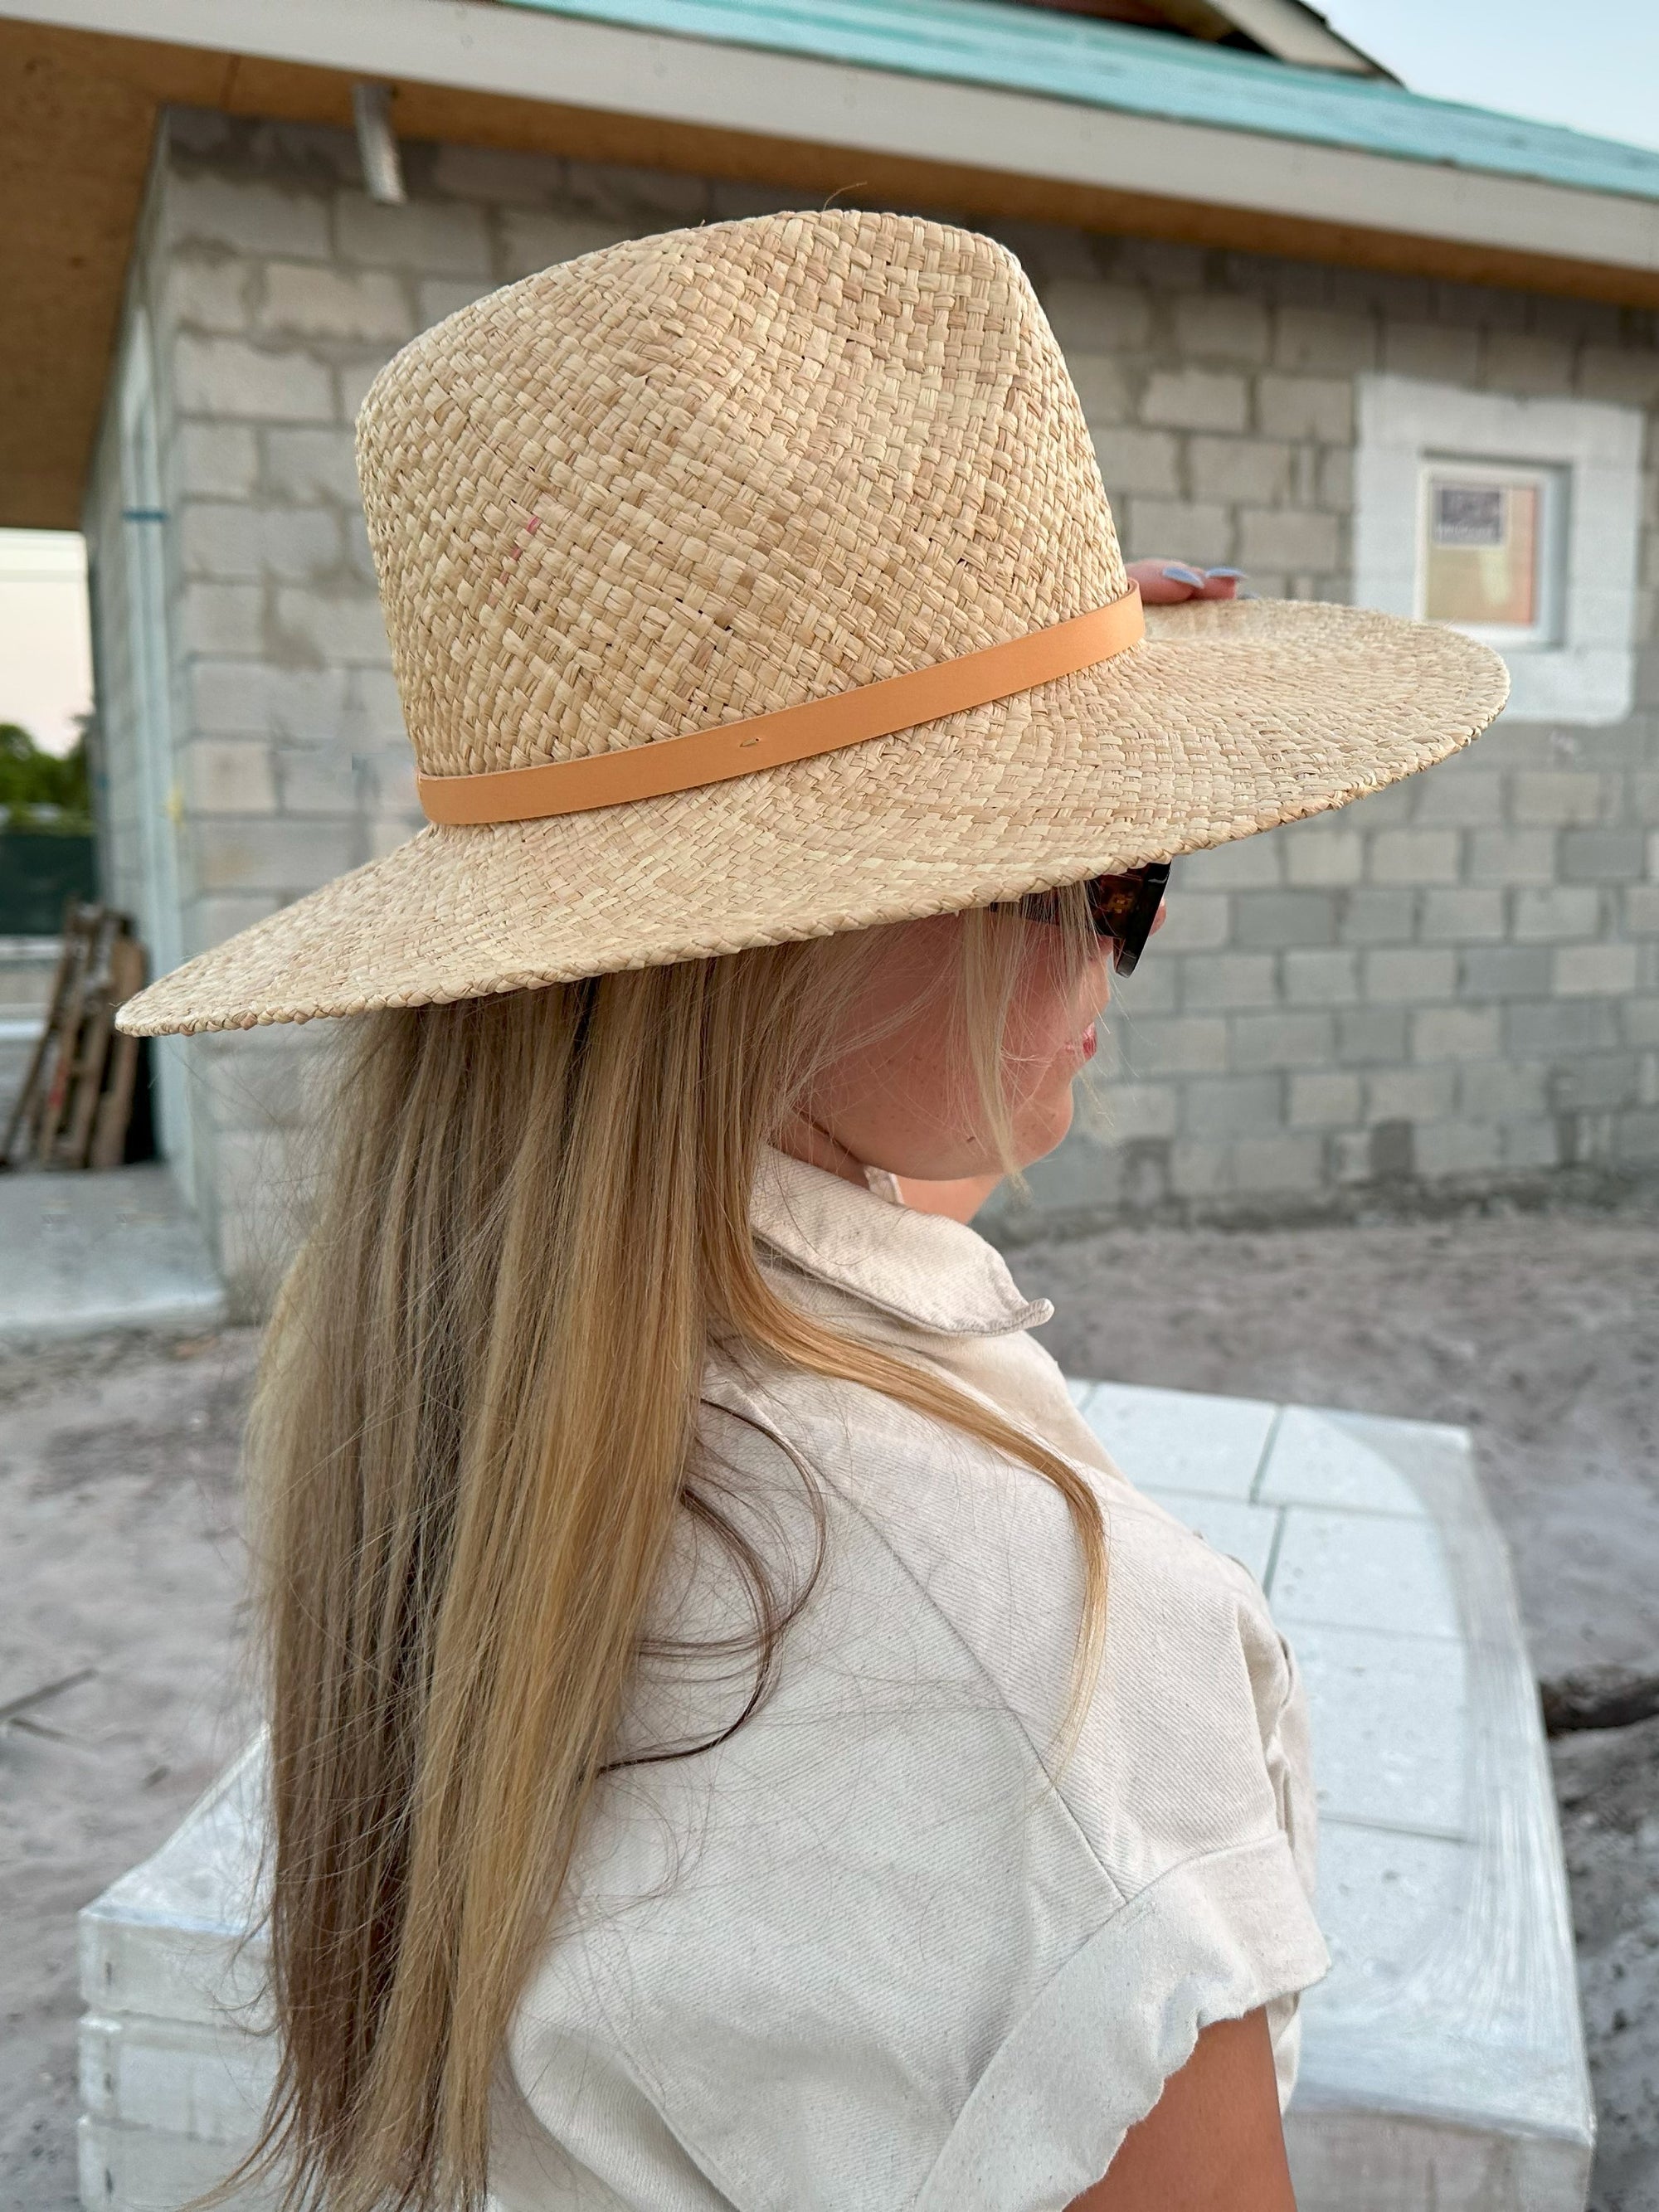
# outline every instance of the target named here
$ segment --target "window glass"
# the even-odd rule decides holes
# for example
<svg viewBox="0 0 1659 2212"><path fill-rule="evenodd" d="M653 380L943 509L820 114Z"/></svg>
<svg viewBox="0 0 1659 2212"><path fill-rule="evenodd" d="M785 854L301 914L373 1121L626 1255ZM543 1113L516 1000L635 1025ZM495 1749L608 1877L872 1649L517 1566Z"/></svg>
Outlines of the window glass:
<svg viewBox="0 0 1659 2212"><path fill-rule="evenodd" d="M1427 618L1462 625L1534 629L1540 621L1541 487L1536 480L1503 481L1435 470L1429 475L1424 600Z"/></svg>

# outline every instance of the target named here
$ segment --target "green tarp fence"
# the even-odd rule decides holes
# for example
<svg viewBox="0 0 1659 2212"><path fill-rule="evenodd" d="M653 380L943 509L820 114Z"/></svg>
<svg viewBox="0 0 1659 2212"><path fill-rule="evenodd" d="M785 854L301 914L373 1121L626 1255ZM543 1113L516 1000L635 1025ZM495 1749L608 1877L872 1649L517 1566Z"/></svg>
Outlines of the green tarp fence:
<svg viewBox="0 0 1659 2212"><path fill-rule="evenodd" d="M94 841L87 836L44 834L0 830L0 937L54 936L60 933L64 902L71 897L89 901L96 897Z"/></svg>

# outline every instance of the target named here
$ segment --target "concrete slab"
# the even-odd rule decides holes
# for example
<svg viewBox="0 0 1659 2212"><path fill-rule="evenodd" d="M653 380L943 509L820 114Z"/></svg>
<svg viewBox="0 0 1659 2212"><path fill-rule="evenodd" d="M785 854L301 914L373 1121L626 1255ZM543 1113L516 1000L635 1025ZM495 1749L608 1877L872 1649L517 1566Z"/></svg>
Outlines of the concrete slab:
<svg viewBox="0 0 1659 2212"><path fill-rule="evenodd" d="M0 1340L40 1341L126 1328L185 1334L216 1328L227 1318L226 1295L209 1258L204 1240L164 1165L155 1164L92 1173L24 1171L0 1174Z"/></svg>
<svg viewBox="0 0 1659 2212"><path fill-rule="evenodd" d="M1304 2000L1302 2077L1286 2124L1300 2212L1584 2212L1593 2134L1559 1839L1534 1687L1502 1544L1480 1493L1467 1435L1455 1430L1078 1382L1077 1402L1167 1506L1260 1572L1275 1604L1302 1614L1293 1636L1309 1690L1323 1808L1319 1910L1334 1954L1333 1973ZM270 2040L259 2033L260 1943L249 1938L262 1812L260 1753L256 1747L153 1859L116 1884L82 1914L83 2061L82 2189L88 2212L168 2212L226 2171L249 2131L273 2071Z"/></svg>

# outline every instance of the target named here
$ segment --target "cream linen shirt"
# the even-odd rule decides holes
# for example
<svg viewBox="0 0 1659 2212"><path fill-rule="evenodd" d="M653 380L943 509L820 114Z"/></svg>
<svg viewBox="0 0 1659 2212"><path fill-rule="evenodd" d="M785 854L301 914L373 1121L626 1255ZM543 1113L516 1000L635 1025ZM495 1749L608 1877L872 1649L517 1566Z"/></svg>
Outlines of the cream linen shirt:
<svg viewBox="0 0 1659 2212"><path fill-rule="evenodd" d="M704 1490L787 1593L806 1591L768 1694L750 1716L751 1600L728 1549L690 1516L658 1604L656 1634L700 1648L643 1663L623 1749L689 1754L617 1769L593 1808L557 1939L530 1980L512 2029L492 2128L492 2197L503 2212L563 2207L676 2212L1053 2212L1097 2180L1207 2023L1267 2007L1284 2096L1295 2074L1297 1996L1328 1964L1310 1904L1314 1824L1304 1705L1292 1661L1255 1582L1129 1486L1077 1413L1058 1368L1026 1333L1053 1310L1023 1299L999 1254L972 1231L769 1153L757 1192L754 1229L775 1285L812 1316L944 1375L1066 1455L1093 1485L1109 1526L1106 1658L1068 1761L1058 1763L1080 1601L1079 1548L1063 1500L1036 1473L865 1389L719 1357L704 1388Z"/></svg>

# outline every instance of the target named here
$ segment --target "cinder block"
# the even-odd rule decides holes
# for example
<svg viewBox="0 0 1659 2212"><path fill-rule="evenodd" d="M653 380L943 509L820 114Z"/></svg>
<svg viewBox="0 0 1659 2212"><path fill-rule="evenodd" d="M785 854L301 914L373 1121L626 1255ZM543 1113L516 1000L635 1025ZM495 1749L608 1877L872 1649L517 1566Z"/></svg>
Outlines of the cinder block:
<svg viewBox="0 0 1659 2212"><path fill-rule="evenodd" d="M1456 955L1449 950L1406 947L1369 950L1363 957L1364 992L1367 999L1382 1003L1420 1003L1452 999L1456 994Z"/></svg>
<svg viewBox="0 0 1659 2212"><path fill-rule="evenodd" d="M395 275L382 270L350 270L275 261L264 271L264 297L258 319L268 330L356 340L379 339L398 341L412 336L416 325L405 286Z"/></svg>
<svg viewBox="0 0 1659 2212"><path fill-rule="evenodd" d="M1277 1073L1190 1079L1182 1089L1181 1113L1183 1133L1199 1139L1222 1141L1249 1134L1271 1133L1284 1127L1284 1084Z"/></svg>
<svg viewBox="0 0 1659 2212"><path fill-rule="evenodd" d="M499 220L501 241L501 275L510 282L625 240L658 226L648 223L625 223L586 215L507 210ZM490 273L487 256L465 268L422 266L422 273L485 276Z"/></svg>
<svg viewBox="0 0 1659 2212"><path fill-rule="evenodd" d="M265 574L284 581L316 580L338 573L343 562L343 516L337 507L295 507L267 508L251 515Z"/></svg>
<svg viewBox="0 0 1659 2212"><path fill-rule="evenodd" d="M357 795L357 770L352 756L332 745L307 748L283 747L275 754L274 774L283 813L349 821L356 818Z"/></svg>
<svg viewBox="0 0 1659 2212"><path fill-rule="evenodd" d="M1178 1120L1178 1095L1174 1085L1114 1082L1099 1094L1099 1133L1106 1141L1129 1142L1152 1138L1169 1138L1175 1135Z"/></svg>
<svg viewBox="0 0 1659 2212"><path fill-rule="evenodd" d="M1460 957L1459 994L1472 999L1537 998L1546 995L1550 988L1551 952L1547 945L1505 945L1468 949Z"/></svg>
<svg viewBox="0 0 1659 2212"><path fill-rule="evenodd" d="M1162 960L1190 951L1217 950L1227 945L1231 935L1231 898L1225 893L1200 891L1188 885L1183 871L1176 895L1168 902L1166 921L1158 935L1157 950Z"/></svg>
<svg viewBox="0 0 1659 2212"><path fill-rule="evenodd" d="M1353 396L1351 379L1320 377L1265 372L1256 380L1256 425L1266 435L1345 444L1351 442L1353 433Z"/></svg>
<svg viewBox="0 0 1659 2212"><path fill-rule="evenodd" d="M264 453L264 477L266 491L273 499L303 503L317 500L334 501L356 511L360 499L352 431L331 426L325 428L271 428L262 433Z"/></svg>
<svg viewBox="0 0 1659 2212"><path fill-rule="evenodd" d="M1416 910L1419 894L1411 888L1364 885L1346 891L1340 897L1339 936L1341 943L1358 945L1409 945L1414 937Z"/></svg>
<svg viewBox="0 0 1659 2212"><path fill-rule="evenodd" d="M1106 356L1076 352L1068 356L1068 367L1086 419L1091 428L1130 422L1133 416L1133 386L1129 374L1120 359Z"/></svg>
<svg viewBox="0 0 1659 2212"><path fill-rule="evenodd" d="M1659 934L1659 884L1641 884L1627 887L1621 902L1624 933L1637 937Z"/></svg>
<svg viewBox="0 0 1659 2212"><path fill-rule="evenodd" d="M1283 307L1276 318L1273 357L1276 367L1294 371L1349 374L1373 365L1376 356L1376 333L1370 319L1350 313L1299 307Z"/></svg>
<svg viewBox="0 0 1659 2212"><path fill-rule="evenodd" d="M1174 306L1174 324L1177 349L1182 356L1195 356L1209 360L1256 363L1267 359L1270 335L1267 310L1259 300L1244 295L1212 293L1194 295L1176 300Z"/></svg>
<svg viewBox="0 0 1659 2212"><path fill-rule="evenodd" d="M1327 1012L1276 1011L1234 1016L1231 1026L1231 1068L1239 1073L1291 1067L1322 1066L1329 1063L1334 1050L1334 1018Z"/></svg>
<svg viewBox="0 0 1659 2212"><path fill-rule="evenodd" d="M1150 339L1152 325L1150 300L1145 291L1099 279L1059 276L1043 284L1041 295L1045 313L1064 351L1115 354L1143 349Z"/></svg>
<svg viewBox="0 0 1659 2212"><path fill-rule="evenodd" d="M1503 1143L1498 1126L1492 1123L1457 1120L1421 1126L1413 1133L1417 1172L1425 1177L1492 1172L1503 1165Z"/></svg>
<svg viewBox="0 0 1659 2212"><path fill-rule="evenodd" d="M234 824L196 823L190 838L195 884L204 895L272 893L283 899L300 896L347 872L355 864L355 826L273 817L262 822L240 821Z"/></svg>
<svg viewBox="0 0 1659 2212"><path fill-rule="evenodd" d="M1097 458L1109 495L1116 501L1136 492L1174 497L1180 492L1178 440L1172 433L1120 425L1093 429L1092 435Z"/></svg>
<svg viewBox="0 0 1659 2212"><path fill-rule="evenodd" d="M1410 1024L1412 1058L1425 1063L1465 1059L1492 1059L1502 1051L1500 1012L1498 1008L1450 1006L1417 1009L1412 1013Z"/></svg>
<svg viewBox="0 0 1659 2212"><path fill-rule="evenodd" d="M1369 857L1370 877L1374 882L1421 885L1455 884L1459 881L1460 833L1453 830L1409 827L1380 830L1373 839Z"/></svg>
<svg viewBox="0 0 1659 2212"><path fill-rule="evenodd" d="M1644 1109L1623 1113L1616 1117L1613 1137L1613 1154L1621 1164L1646 1168L1659 1159L1659 1111Z"/></svg>
<svg viewBox="0 0 1659 2212"><path fill-rule="evenodd" d="M258 580L264 566L254 512L243 501L210 501L193 499L179 501L175 512L181 573L215 582Z"/></svg>
<svg viewBox="0 0 1659 2212"><path fill-rule="evenodd" d="M1593 937L1601 927L1601 895L1593 888L1556 886L1547 889L1524 888L1516 894L1512 923L1512 935L1520 942L1558 942L1565 939Z"/></svg>
<svg viewBox="0 0 1659 2212"><path fill-rule="evenodd" d="M450 144L441 144L434 149L430 179L437 191L446 195L495 205L542 206L567 189L566 163L556 156L501 149Z"/></svg>
<svg viewBox="0 0 1659 2212"><path fill-rule="evenodd" d="M1224 1020L1188 1017L1139 1018L1125 1029L1123 1042L1126 1060L1136 1077L1223 1073L1229 1065L1227 1027Z"/></svg>
<svg viewBox="0 0 1659 2212"><path fill-rule="evenodd" d="M1304 889L1279 891L1251 891L1236 895L1233 902L1233 936L1235 944L1244 950L1333 945L1337 934L1337 901L1331 891Z"/></svg>
<svg viewBox="0 0 1659 2212"><path fill-rule="evenodd" d="M416 322L422 331L466 307L493 288L481 279L433 278L419 280L416 286Z"/></svg>
<svg viewBox="0 0 1659 2212"><path fill-rule="evenodd" d="M1283 973L1285 999L1292 1005L1336 1005L1357 1003L1359 998L1358 956L1352 950L1322 950L1293 949L1283 955Z"/></svg>
<svg viewBox="0 0 1659 2212"><path fill-rule="evenodd" d="M354 423L371 385L396 349L388 343L356 359L337 362L335 370L339 415L344 421Z"/></svg>
<svg viewBox="0 0 1659 2212"><path fill-rule="evenodd" d="M325 590L296 586L279 587L275 597L274 629L283 649L327 663L357 659L386 663L390 655L378 597L360 590L351 592L340 586Z"/></svg>
<svg viewBox="0 0 1659 2212"><path fill-rule="evenodd" d="M188 422L179 424L173 442L174 468L178 495L237 500L252 497L258 471L258 433L249 425Z"/></svg>
<svg viewBox="0 0 1659 2212"><path fill-rule="evenodd" d="M1354 506L1353 455L1352 447L1331 446L1317 449L1311 494L1314 503L1339 513L1347 514Z"/></svg>
<svg viewBox="0 0 1659 2212"><path fill-rule="evenodd" d="M1169 1186L1172 1195L1198 1202L1227 1194L1231 1189L1231 1146L1183 1137L1176 1140L1169 1149Z"/></svg>
<svg viewBox="0 0 1659 2212"><path fill-rule="evenodd" d="M1273 955L1262 953L1222 952L1187 956L1182 969L1181 993L1183 1009L1195 1013L1274 1005L1277 998Z"/></svg>
<svg viewBox="0 0 1659 2212"><path fill-rule="evenodd" d="M1240 556L1243 565L1279 568L1293 570L1325 570L1336 567L1340 556L1340 523L1329 514L1291 508L1249 508L1240 515Z"/></svg>
<svg viewBox="0 0 1659 2212"><path fill-rule="evenodd" d="M1478 380L1480 337L1477 331L1429 323L1401 323L1385 319L1381 335L1382 367L1389 372L1439 381L1473 385Z"/></svg>
<svg viewBox="0 0 1659 2212"><path fill-rule="evenodd" d="M1370 836L1381 830L1403 825L1411 819L1412 796L1408 785L1401 783L1368 794L1352 802L1342 811L1345 826Z"/></svg>
<svg viewBox="0 0 1659 2212"><path fill-rule="evenodd" d="M243 257L204 258L180 253L166 262L165 300L167 317L174 327L220 334L241 334L252 326L251 292L254 265Z"/></svg>
<svg viewBox="0 0 1659 2212"><path fill-rule="evenodd" d="M1473 1119L1503 1121L1543 1115L1551 1104L1546 1081L1549 1071L1544 1063L1502 1060L1463 1063L1455 1069L1457 1112ZM1423 1070L1421 1073L1440 1075L1447 1070Z"/></svg>
<svg viewBox="0 0 1659 2212"><path fill-rule="evenodd" d="M1275 888L1284 880L1283 861L1286 839L1292 832L1284 830L1259 833L1182 857L1175 880L1182 896L1189 885L1209 890L1250 890Z"/></svg>
<svg viewBox="0 0 1659 2212"><path fill-rule="evenodd" d="M1592 772L1567 770L1554 771L1527 770L1516 775L1510 797L1511 817L1518 825L1559 828L1597 824L1602 818L1602 777Z"/></svg>
<svg viewBox="0 0 1659 2212"><path fill-rule="evenodd" d="M167 232L173 246L191 243L233 247L244 253L276 254L319 260L327 259L331 251L327 201L317 192L205 172L191 176L169 167L164 189Z"/></svg>
<svg viewBox="0 0 1659 2212"><path fill-rule="evenodd" d="M175 611L176 635L180 649L185 653L257 658L264 647L263 589L257 584L219 583L187 580L178 595Z"/></svg>
<svg viewBox="0 0 1659 2212"><path fill-rule="evenodd" d="M1626 1040L1633 1046L1650 1048L1659 1048L1659 996L1640 995L1624 1000L1620 1010Z"/></svg>
<svg viewBox="0 0 1659 2212"><path fill-rule="evenodd" d="M1364 1118L1368 1123L1398 1121L1413 1124L1444 1118L1453 1114L1455 1100L1456 1071L1451 1067L1396 1066L1377 1068L1364 1078Z"/></svg>
<svg viewBox="0 0 1659 2212"><path fill-rule="evenodd" d="M1620 1001L1607 997L1510 1002L1504 1010L1506 1055L1517 1060L1545 1059L1558 1062L1565 1054L1619 1049L1622 1042Z"/></svg>
<svg viewBox="0 0 1659 2212"><path fill-rule="evenodd" d="M1470 832L1467 872L1470 883L1477 884L1548 886L1555 879L1555 839L1553 832L1541 829L1476 829Z"/></svg>
<svg viewBox="0 0 1659 2212"><path fill-rule="evenodd" d="M1582 396L1648 408L1659 404L1659 361L1648 345L1614 346L1592 343L1583 349L1578 363L1577 388Z"/></svg>
<svg viewBox="0 0 1659 2212"><path fill-rule="evenodd" d="M1547 1097L1538 1099L1540 1111L1547 1105L1556 1112L1596 1112L1641 1103L1643 1060L1634 1053L1579 1054L1550 1070Z"/></svg>
<svg viewBox="0 0 1659 2212"><path fill-rule="evenodd" d="M258 740L200 738L187 742L180 750L184 788L187 804L202 815L259 815L275 812L277 802L269 746Z"/></svg>
<svg viewBox="0 0 1659 2212"><path fill-rule="evenodd" d="M1482 359L1486 383L1494 389L1525 394L1565 394L1574 388L1574 348L1559 338L1522 332L1492 331L1485 334Z"/></svg>
<svg viewBox="0 0 1659 2212"><path fill-rule="evenodd" d="M1617 994L1634 991L1638 981L1638 948L1630 943L1570 945L1557 948L1553 957L1553 987L1557 994L1565 997Z"/></svg>
<svg viewBox="0 0 1659 2212"><path fill-rule="evenodd" d="M1361 1085L1358 1077L1347 1072L1296 1073L1290 1079L1288 1119L1292 1128L1299 1130L1344 1127L1358 1122L1361 1110Z"/></svg>
<svg viewBox="0 0 1659 2212"><path fill-rule="evenodd" d="M1562 877L1570 883L1638 883L1644 872L1646 838L1639 824L1615 828L1574 829L1565 831L1560 840L1560 866Z"/></svg>
<svg viewBox="0 0 1659 2212"><path fill-rule="evenodd" d="M264 737L269 732L269 716L266 695L267 670L262 662L197 658L184 671L184 692L191 728L198 735L229 738Z"/></svg>
<svg viewBox="0 0 1659 2212"><path fill-rule="evenodd" d="M1126 540L1133 558L1167 557L1217 566L1231 552L1231 517L1224 507L1177 500L1164 500L1141 495L1128 501Z"/></svg>
<svg viewBox="0 0 1659 2212"><path fill-rule="evenodd" d="M1232 1188L1239 1195L1265 1198L1311 1193L1324 1182L1324 1150L1322 1139L1316 1135L1286 1132L1277 1135L1241 1137L1232 1145L1231 1176Z"/></svg>
<svg viewBox="0 0 1659 2212"><path fill-rule="evenodd" d="M709 210L710 180L699 175L640 164L572 161L566 164L567 188L573 202L586 210L636 219L643 228L652 228L662 218L679 226L692 225L706 218Z"/></svg>
<svg viewBox="0 0 1659 2212"><path fill-rule="evenodd" d="M1424 893L1419 920L1420 934L1425 942L1456 944L1502 941L1505 933L1504 893L1496 888L1435 888Z"/></svg>
<svg viewBox="0 0 1659 2212"><path fill-rule="evenodd" d="M345 258L381 267L410 269L423 276L489 276L491 270L488 228L483 210L464 204L419 199L396 205L378 203L360 193L343 193L335 199L335 225L337 250Z"/></svg>
<svg viewBox="0 0 1659 2212"><path fill-rule="evenodd" d="M1233 372L1185 367L1156 371L1149 377L1139 403L1141 419L1148 423L1177 428L1221 431L1243 430L1248 418L1248 388L1244 377Z"/></svg>
<svg viewBox="0 0 1659 2212"><path fill-rule="evenodd" d="M1555 1115L1504 1120L1498 1123L1502 1166L1513 1172L1552 1170L1563 1164L1560 1126Z"/></svg>
<svg viewBox="0 0 1659 2212"><path fill-rule="evenodd" d="M174 395L181 413L285 422L331 421L334 412L333 382L328 368L307 355L289 349L266 349L234 338L206 337L183 331L174 345Z"/></svg>
<svg viewBox="0 0 1659 2212"><path fill-rule="evenodd" d="M1359 833L1350 829L1329 826L1317 819L1290 825L1283 831L1285 865L1287 882L1297 887L1342 887L1359 884L1364 873L1364 840Z"/></svg>
<svg viewBox="0 0 1659 2212"><path fill-rule="evenodd" d="M1502 768L1486 766L1486 756L1477 750L1465 750L1438 764L1432 773L1411 779L1407 788L1412 802L1411 819L1424 825L1442 828L1486 829L1504 824L1505 779Z"/></svg>
<svg viewBox="0 0 1659 2212"><path fill-rule="evenodd" d="M278 910L283 902L280 895L256 891L207 895L191 893L183 901L184 948L187 957L206 951Z"/></svg>

